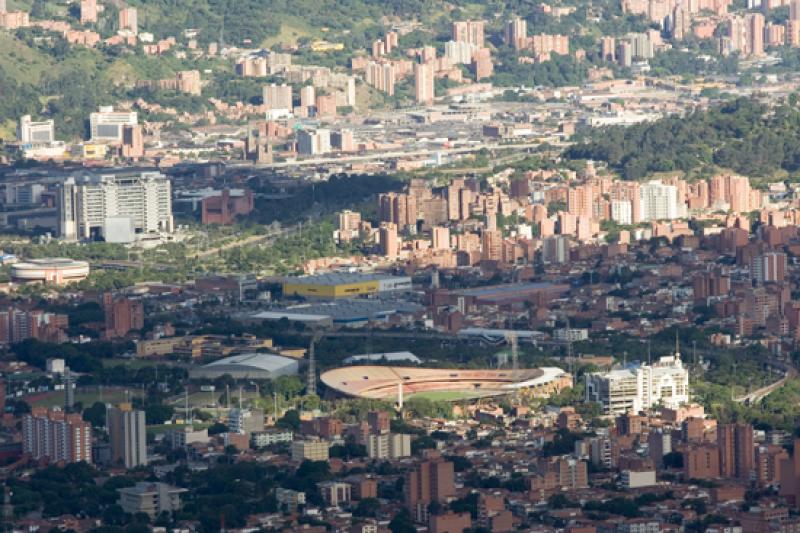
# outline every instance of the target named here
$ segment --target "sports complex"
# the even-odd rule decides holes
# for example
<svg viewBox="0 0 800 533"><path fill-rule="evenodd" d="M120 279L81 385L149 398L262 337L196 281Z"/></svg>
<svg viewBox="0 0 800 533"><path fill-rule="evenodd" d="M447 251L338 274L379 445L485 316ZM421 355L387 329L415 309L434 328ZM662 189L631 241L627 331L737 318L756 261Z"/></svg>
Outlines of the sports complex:
<svg viewBox="0 0 800 533"><path fill-rule="evenodd" d="M457 369L443 369L391 366L349 366L330 370L321 375L322 382L331 389L344 396L385 400L416 398L422 397L434 400L455 401L469 399L477 399L519 392L527 396L546 397L572 385L572 376L560 368L550 367L514 370L506 369L493 370Z"/></svg>

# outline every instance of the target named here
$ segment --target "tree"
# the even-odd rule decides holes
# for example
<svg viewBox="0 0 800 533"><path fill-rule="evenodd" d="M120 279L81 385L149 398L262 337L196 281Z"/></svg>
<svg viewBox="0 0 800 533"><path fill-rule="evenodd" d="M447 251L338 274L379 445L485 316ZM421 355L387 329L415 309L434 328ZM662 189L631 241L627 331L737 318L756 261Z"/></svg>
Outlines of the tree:
<svg viewBox="0 0 800 533"><path fill-rule="evenodd" d="M282 418L281 418L276 422L276 426L279 427L296 431L300 429L300 419L299 412L293 409L287 411Z"/></svg>
<svg viewBox="0 0 800 533"><path fill-rule="evenodd" d="M390 522L388 527L392 533L416 533L417 530L408 510L403 507L393 518Z"/></svg>
<svg viewBox="0 0 800 533"><path fill-rule="evenodd" d="M90 423L94 428L104 427L106 423L106 405L101 402L96 402L90 407L85 409L82 414L83 420Z"/></svg>
<svg viewBox="0 0 800 533"><path fill-rule="evenodd" d="M380 510L381 506L380 502L375 498L365 498L360 500L354 511L355 516L376 518Z"/></svg>

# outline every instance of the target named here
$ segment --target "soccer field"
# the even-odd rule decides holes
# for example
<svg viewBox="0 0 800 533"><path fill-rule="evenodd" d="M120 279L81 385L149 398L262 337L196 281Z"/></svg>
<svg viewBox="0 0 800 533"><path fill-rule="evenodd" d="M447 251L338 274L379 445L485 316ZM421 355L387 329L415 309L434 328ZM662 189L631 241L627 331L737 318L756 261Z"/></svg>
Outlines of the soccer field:
<svg viewBox="0 0 800 533"><path fill-rule="evenodd" d="M416 398L421 398L433 401L455 401L473 399L478 397L485 396L485 394L480 394L473 391L428 391L417 393L407 396L407 399Z"/></svg>

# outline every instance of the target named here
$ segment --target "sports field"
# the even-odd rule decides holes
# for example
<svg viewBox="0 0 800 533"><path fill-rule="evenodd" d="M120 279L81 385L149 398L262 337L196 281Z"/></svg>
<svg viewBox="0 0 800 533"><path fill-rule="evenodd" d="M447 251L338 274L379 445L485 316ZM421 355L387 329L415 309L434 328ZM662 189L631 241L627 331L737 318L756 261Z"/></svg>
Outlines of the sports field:
<svg viewBox="0 0 800 533"><path fill-rule="evenodd" d="M408 395L406 399L415 398L421 398L433 401L455 401L472 399L486 395L485 392L482 394L471 391L426 391Z"/></svg>
<svg viewBox="0 0 800 533"><path fill-rule="evenodd" d="M76 403L81 403L84 407L88 407L98 401L106 403L115 404L125 402L126 398L126 389L128 392L127 398L130 399L141 395L141 391L134 389L127 389L119 387L105 387L101 390L94 388L88 389L76 389L74 397ZM65 395L64 391L55 391L51 392L27 395L22 397L31 407L54 407L64 405Z"/></svg>

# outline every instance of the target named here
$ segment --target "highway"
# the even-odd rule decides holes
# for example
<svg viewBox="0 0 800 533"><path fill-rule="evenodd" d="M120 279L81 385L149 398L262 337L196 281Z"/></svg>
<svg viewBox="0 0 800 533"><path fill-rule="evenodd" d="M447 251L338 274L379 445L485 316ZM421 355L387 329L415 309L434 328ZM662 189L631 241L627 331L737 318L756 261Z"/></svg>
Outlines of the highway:
<svg viewBox="0 0 800 533"><path fill-rule="evenodd" d="M339 157L327 157L304 159L267 164L237 163L231 163L230 167L243 167L259 169L275 169L350 163L379 160L385 160L431 156L438 154L446 155L472 153L484 150L526 150L540 147L546 144L560 148L569 147L572 143L564 141L549 143L540 141L536 142L508 144L498 143L480 143L468 146L450 148L426 149L407 151L399 151L379 152Z"/></svg>

